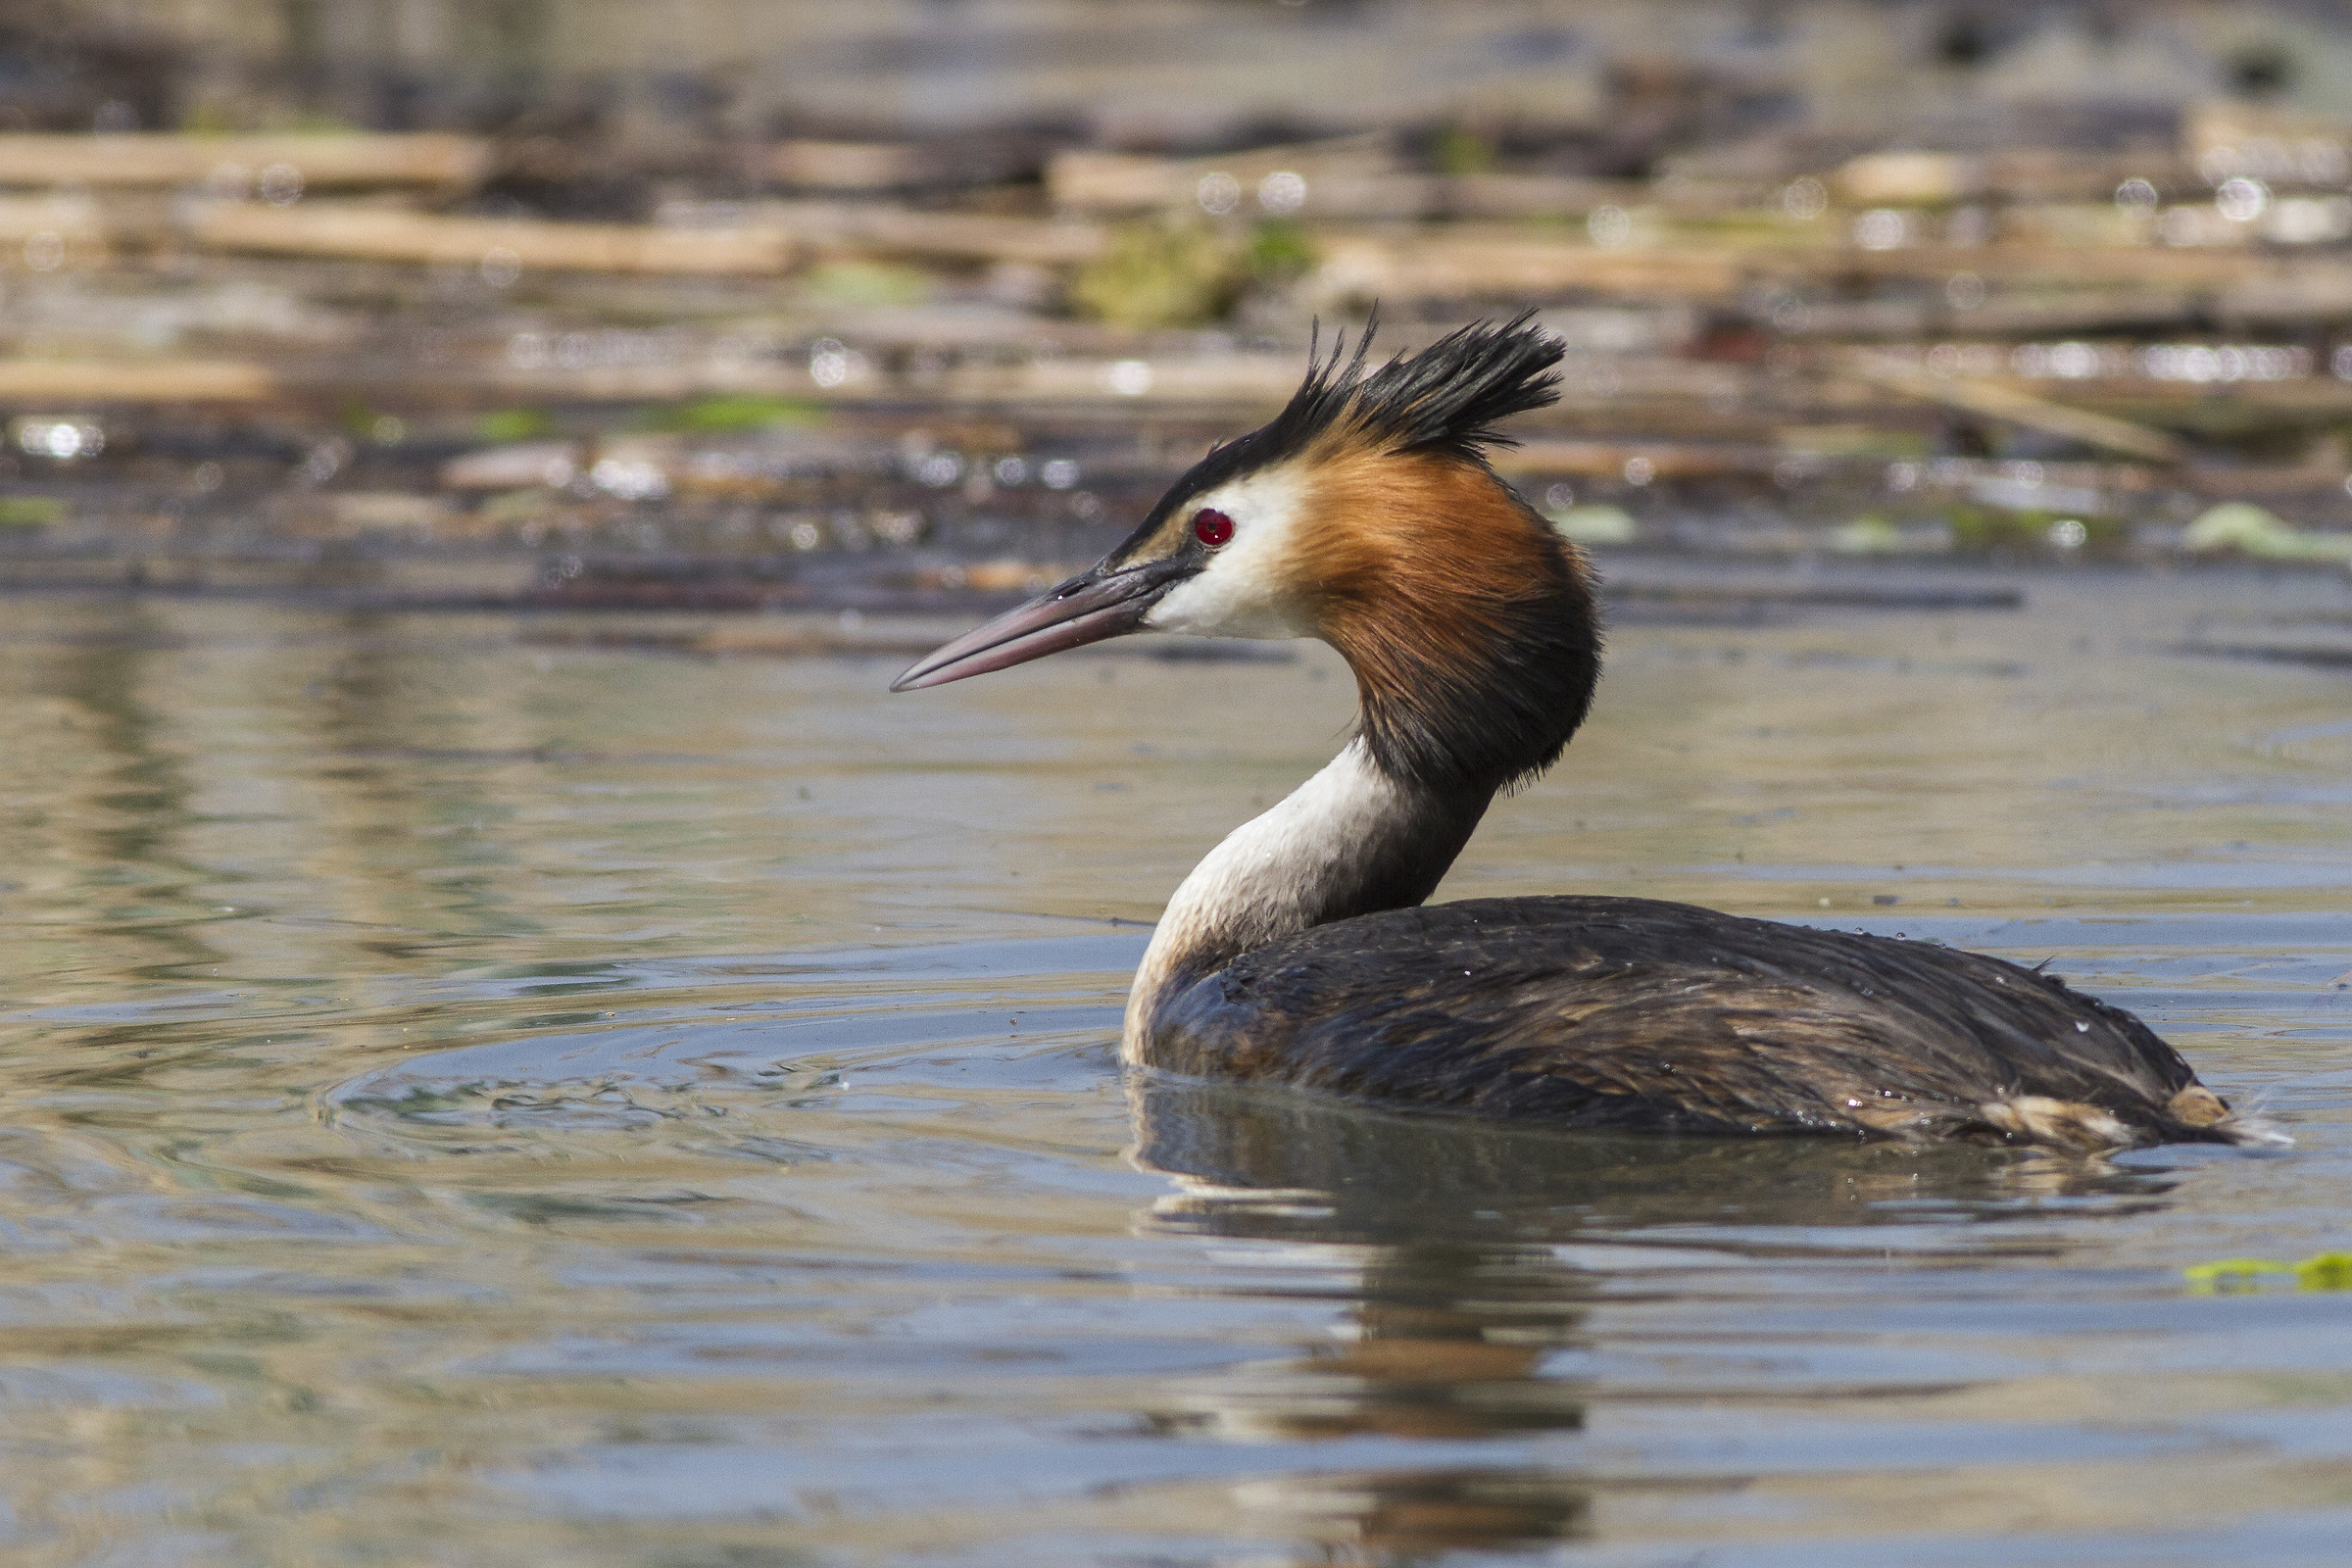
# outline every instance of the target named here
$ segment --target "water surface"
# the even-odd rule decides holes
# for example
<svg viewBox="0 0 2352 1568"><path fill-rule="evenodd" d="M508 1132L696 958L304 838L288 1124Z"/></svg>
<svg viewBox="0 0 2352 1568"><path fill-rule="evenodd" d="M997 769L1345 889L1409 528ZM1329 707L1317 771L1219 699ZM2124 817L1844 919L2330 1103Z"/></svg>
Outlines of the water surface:
<svg viewBox="0 0 2352 1568"><path fill-rule="evenodd" d="M2197 618L2340 612L2335 582L2036 578L2025 612L1837 613L1756 627L1624 625L1593 721L1552 779L1496 807L1445 894L1633 893L1951 941L2055 966L2156 1021L2224 1095L2258 1101L2298 1139L2281 1154L2160 1149L2094 1163L2019 1152L1565 1136L1383 1113L1286 1095L1123 1078L1111 1050L1125 978L1164 894L1219 834L1321 763L1348 720L1349 682L1320 649L1272 664L1079 656L928 695L884 698L891 664L539 647L509 617L363 615L209 601L10 599L0 612L0 1542L26 1563L1096 1564L2081 1564L2338 1563L2352 1520L2352 1294L2193 1288L2186 1265L2352 1248L2352 682L2343 671L2176 653Z"/></svg>

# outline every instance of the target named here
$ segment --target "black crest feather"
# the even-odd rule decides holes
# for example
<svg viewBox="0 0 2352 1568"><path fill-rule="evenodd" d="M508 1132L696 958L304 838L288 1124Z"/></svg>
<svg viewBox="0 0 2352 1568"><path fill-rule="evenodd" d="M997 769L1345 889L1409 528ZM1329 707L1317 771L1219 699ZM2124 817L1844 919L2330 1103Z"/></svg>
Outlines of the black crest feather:
<svg viewBox="0 0 2352 1568"><path fill-rule="evenodd" d="M1268 468L1301 454L1317 441L1346 426L1392 452L1435 452L1481 463L1488 448L1515 443L1497 424L1512 416L1556 402L1558 377L1552 370L1565 354L1561 341L1533 324L1533 311L1501 323L1480 322L1456 330L1416 354L1397 357L1367 374L1365 368L1379 321L1375 311L1351 347L1341 333L1327 356L1321 352L1319 327L1310 346L1309 371L1281 413L1265 426L1215 448L1172 486L1128 543L1134 545L1151 536L1170 513L1196 496L1246 473Z"/></svg>
<svg viewBox="0 0 2352 1568"><path fill-rule="evenodd" d="M1480 322L1457 329L1415 355L1396 357L1367 375L1364 368L1379 322L1374 312L1349 353L1345 334L1338 335L1328 358L1310 344L1310 371L1276 419L1235 445L1250 445L1250 466L1267 465L1295 455L1339 426L1351 426L1391 452L1434 451L1476 462L1493 446L1514 444L1497 426L1510 416L1547 406L1556 400L1558 377L1553 369L1565 353L1559 340L1532 324L1533 311L1503 323Z"/></svg>
<svg viewBox="0 0 2352 1568"><path fill-rule="evenodd" d="M1509 416L1555 403L1559 378L1554 369L1565 354L1561 341L1532 324L1532 311L1503 323L1480 322L1459 329L1413 356L1396 358L1347 391L1354 418L1396 451L1439 451L1474 461L1488 448L1516 442L1496 426ZM1350 365L1351 380L1370 341L1377 322L1368 320Z"/></svg>

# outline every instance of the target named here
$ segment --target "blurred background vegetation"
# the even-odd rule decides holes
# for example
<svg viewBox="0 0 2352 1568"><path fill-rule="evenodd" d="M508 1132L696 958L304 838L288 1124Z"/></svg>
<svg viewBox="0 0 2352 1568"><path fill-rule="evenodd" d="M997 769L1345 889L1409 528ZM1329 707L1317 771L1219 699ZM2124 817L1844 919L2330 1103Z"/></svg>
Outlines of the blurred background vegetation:
<svg viewBox="0 0 2352 1568"><path fill-rule="evenodd" d="M2352 536L2352 5L2282 0L1767 0L1665 7L1592 0L881 0L854 7L730 0L9 0L0 19L0 582L271 586L308 592L743 607L1013 587L1092 550L1208 441L1261 417L1295 381L1309 330L1382 315L1386 343L1406 348L1477 317L1534 308L1572 350L1560 408L1532 420L1509 476L1592 547L1651 553L2058 562L2244 556L2337 570Z"/></svg>

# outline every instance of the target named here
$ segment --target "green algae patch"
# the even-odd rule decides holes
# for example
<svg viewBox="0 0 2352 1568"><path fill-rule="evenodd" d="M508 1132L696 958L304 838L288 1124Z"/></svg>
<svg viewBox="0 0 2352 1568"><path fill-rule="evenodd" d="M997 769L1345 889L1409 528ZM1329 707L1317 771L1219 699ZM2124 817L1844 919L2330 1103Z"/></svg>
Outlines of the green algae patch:
<svg viewBox="0 0 2352 1568"><path fill-rule="evenodd" d="M2232 553L2258 560L2334 561L2352 558L2352 534L2328 533L2293 528L2265 509L2245 502L2230 502L2210 509L2189 525L2182 537L2183 547L2198 554Z"/></svg>
<svg viewBox="0 0 2352 1568"><path fill-rule="evenodd" d="M1080 270L1071 287L1071 298L1081 315L1117 325L1141 328L1196 325L1224 317L1240 291L1243 271L1225 241L1204 225L1185 221L1146 220L1115 228L1102 255Z"/></svg>
<svg viewBox="0 0 2352 1568"><path fill-rule="evenodd" d="M44 527L61 519L67 511L65 502L55 497L21 496L0 498L0 530L26 530Z"/></svg>
<svg viewBox="0 0 2352 1568"><path fill-rule="evenodd" d="M547 437L555 432L555 420L542 409L522 408L492 411L481 416L474 421L472 434L476 440L488 444L506 444Z"/></svg>
<svg viewBox="0 0 2352 1568"><path fill-rule="evenodd" d="M781 426L809 424L821 421L825 410L813 402L769 396L722 393L654 412L643 421L646 428L679 434L724 434L753 432Z"/></svg>
<svg viewBox="0 0 2352 1568"><path fill-rule="evenodd" d="M2352 1290L2352 1252L2325 1252L2298 1262L2254 1258L2227 1259L2189 1266L2182 1271L2192 1293L2214 1294L2261 1289L2266 1283L2292 1278L2297 1289L2328 1291Z"/></svg>
<svg viewBox="0 0 2352 1568"><path fill-rule="evenodd" d="M2352 1290L2352 1252L2330 1252L2317 1255L2294 1266L2299 1288L2310 1290Z"/></svg>

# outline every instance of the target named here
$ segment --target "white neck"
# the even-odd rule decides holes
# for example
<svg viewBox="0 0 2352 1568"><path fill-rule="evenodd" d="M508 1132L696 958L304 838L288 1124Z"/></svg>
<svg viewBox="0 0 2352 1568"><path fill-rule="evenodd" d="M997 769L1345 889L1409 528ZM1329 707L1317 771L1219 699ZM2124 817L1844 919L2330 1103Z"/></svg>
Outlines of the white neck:
<svg viewBox="0 0 2352 1568"><path fill-rule="evenodd" d="M1153 1011L1171 990L1210 973L1239 955L1334 919L1421 903L1466 842L1488 801L1452 802L1383 772L1359 738L1278 805L1234 831L1194 869L1171 898L1134 981L1126 1013L1123 1055L1141 1060Z"/></svg>

